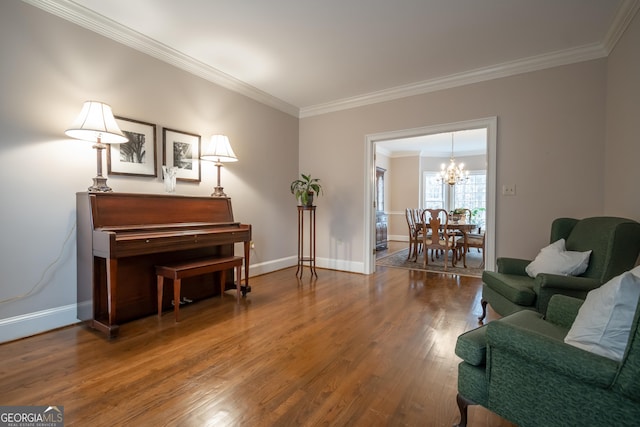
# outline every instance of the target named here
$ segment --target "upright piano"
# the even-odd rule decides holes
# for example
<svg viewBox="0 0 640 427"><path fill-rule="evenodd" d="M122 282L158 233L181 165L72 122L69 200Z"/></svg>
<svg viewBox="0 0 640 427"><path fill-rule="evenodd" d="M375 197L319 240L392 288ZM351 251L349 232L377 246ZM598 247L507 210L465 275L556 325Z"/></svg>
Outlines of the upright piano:
<svg viewBox="0 0 640 427"><path fill-rule="evenodd" d="M234 243L244 242L245 284L241 288L244 297L251 289L248 283L251 225L234 222L230 198L199 197L108 192L104 193L83 192L76 195L77 211L77 281L78 319L111 337L117 336L120 323L157 313L157 288L155 265L213 256L230 256L234 254ZM186 301L203 299L220 293L220 286L214 286L214 273L183 280L182 295ZM227 274L227 288L235 288L233 282L234 274ZM170 308L172 303L170 294L165 296L163 308Z"/></svg>

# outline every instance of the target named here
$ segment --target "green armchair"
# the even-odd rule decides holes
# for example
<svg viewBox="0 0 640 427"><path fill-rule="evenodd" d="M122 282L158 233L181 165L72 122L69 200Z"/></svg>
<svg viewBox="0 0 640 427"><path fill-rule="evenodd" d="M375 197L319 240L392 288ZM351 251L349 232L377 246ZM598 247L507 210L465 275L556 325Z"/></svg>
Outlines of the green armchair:
<svg viewBox="0 0 640 427"><path fill-rule="evenodd" d="M484 271L482 277L483 285L481 322L486 316L486 307L488 303L499 315L504 316L526 309L545 314L551 295L562 294L584 299L589 291L602 285L612 278L633 267L640 252L640 223L629 219L613 217L592 217L579 220L571 218L560 218L553 221L551 229L550 244L564 237L566 244L566 249L570 251L592 251L587 270L579 276L566 276L542 273L533 278L528 276L525 269L531 260L501 257L497 261L497 272Z"/></svg>
<svg viewBox="0 0 640 427"><path fill-rule="evenodd" d="M494 321L458 336L455 353L463 359L458 368L458 394L457 399L461 419L459 427L466 427L468 405L479 404L521 427L532 426L636 426L640 419L640 330L638 326L640 308L636 308L635 315L623 359L619 362L564 343L565 338L584 300L555 294L550 300L546 318L533 310L524 310Z"/></svg>

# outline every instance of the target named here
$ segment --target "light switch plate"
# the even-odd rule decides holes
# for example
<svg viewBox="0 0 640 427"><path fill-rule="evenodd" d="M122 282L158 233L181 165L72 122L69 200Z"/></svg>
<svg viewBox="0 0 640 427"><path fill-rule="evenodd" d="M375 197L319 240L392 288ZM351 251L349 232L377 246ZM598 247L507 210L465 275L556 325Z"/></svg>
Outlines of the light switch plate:
<svg viewBox="0 0 640 427"><path fill-rule="evenodd" d="M502 195L507 196L514 196L516 193L516 188L515 184L511 184L509 185L503 185L502 188Z"/></svg>

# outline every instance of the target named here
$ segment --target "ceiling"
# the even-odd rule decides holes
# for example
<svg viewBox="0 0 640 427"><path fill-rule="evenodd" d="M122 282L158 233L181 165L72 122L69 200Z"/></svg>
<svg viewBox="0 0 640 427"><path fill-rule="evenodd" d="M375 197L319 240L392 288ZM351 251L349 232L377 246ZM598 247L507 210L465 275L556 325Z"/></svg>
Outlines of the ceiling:
<svg viewBox="0 0 640 427"><path fill-rule="evenodd" d="M22 0L73 22L293 115L304 117L533 70L607 56L639 7L639 0L269 0Z"/></svg>

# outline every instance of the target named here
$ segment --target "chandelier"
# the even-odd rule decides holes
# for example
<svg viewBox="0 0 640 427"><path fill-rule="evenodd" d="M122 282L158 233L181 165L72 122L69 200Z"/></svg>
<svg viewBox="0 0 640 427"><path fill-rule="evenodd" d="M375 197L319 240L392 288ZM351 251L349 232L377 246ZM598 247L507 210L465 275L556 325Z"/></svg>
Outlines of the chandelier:
<svg viewBox="0 0 640 427"><path fill-rule="evenodd" d="M452 186L456 184L462 184L468 180L469 171L464 170L464 163L456 164L454 156L454 135L452 132L451 137L452 141L452 145L450 161L448 166L443 163L441 166L441 170L438 177L438 183L446 183Z"/></svg>

